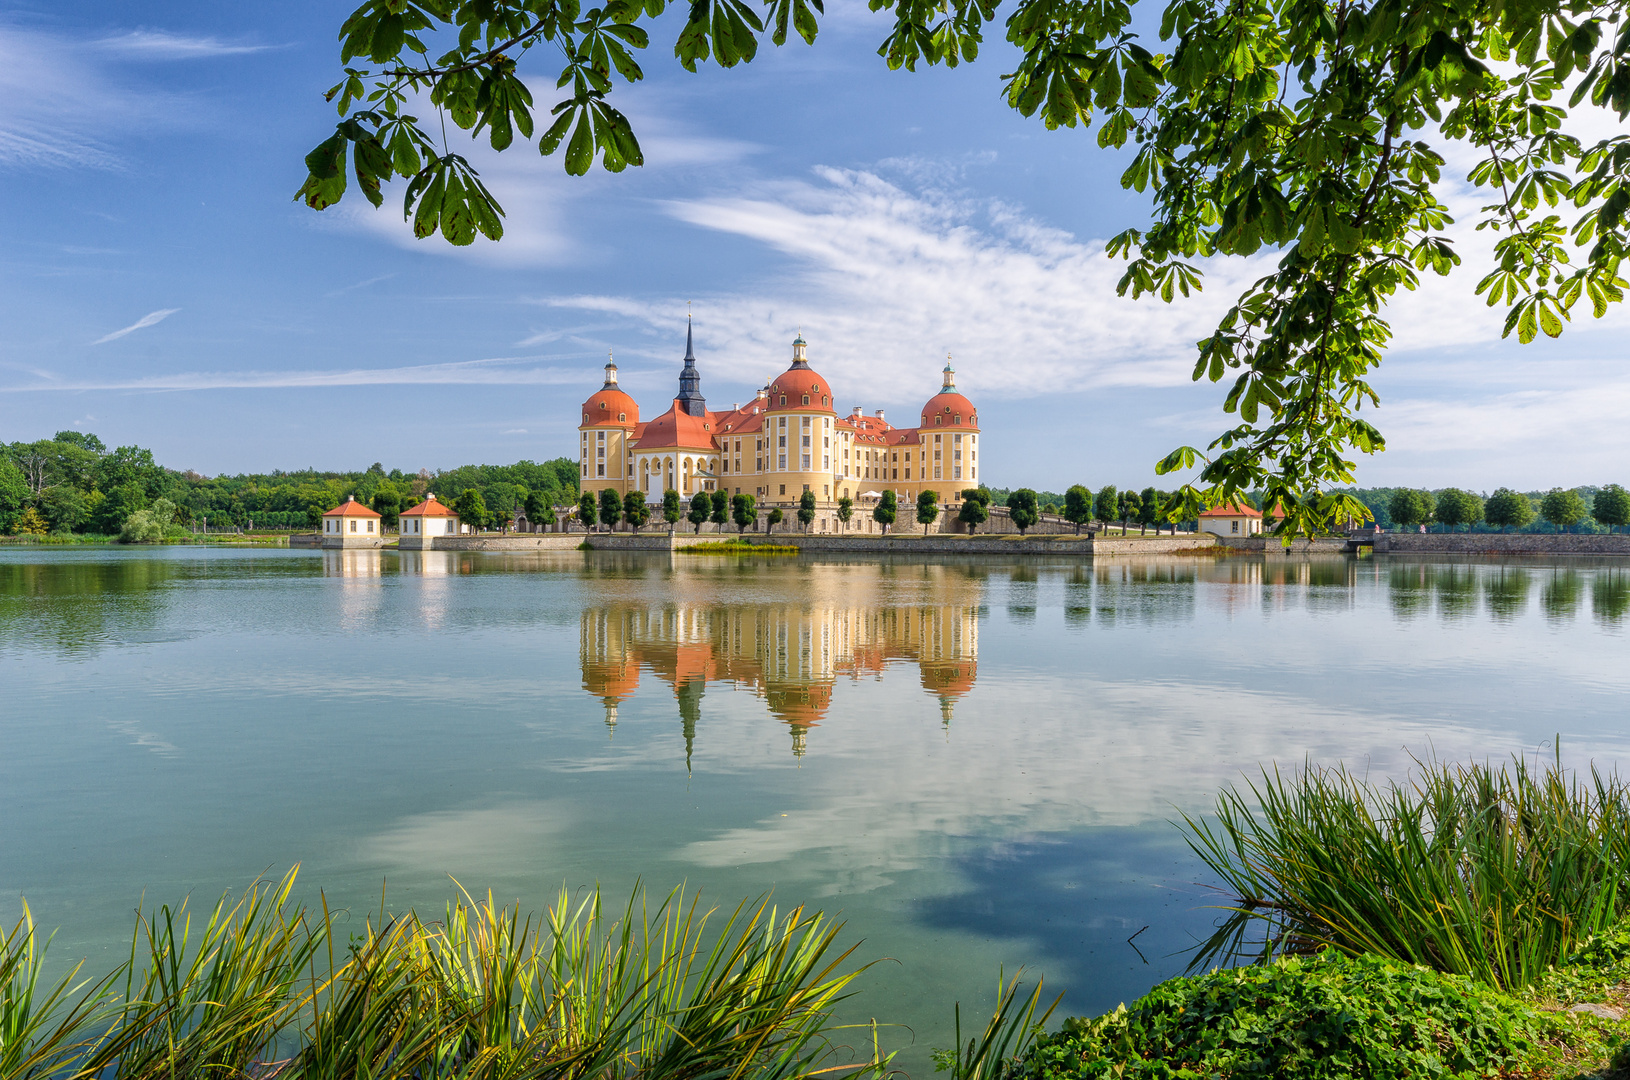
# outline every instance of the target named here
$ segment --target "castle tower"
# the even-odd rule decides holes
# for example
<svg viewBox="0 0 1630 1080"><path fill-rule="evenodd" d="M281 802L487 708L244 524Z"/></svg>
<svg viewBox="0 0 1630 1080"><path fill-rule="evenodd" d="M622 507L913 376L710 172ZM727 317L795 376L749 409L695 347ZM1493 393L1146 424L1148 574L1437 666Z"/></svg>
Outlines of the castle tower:
<svg viewBox="0 0 1630 1080"><path fill-rule="evenodd" d="M700 390L700 375L697 369L693 348L692 328L688 318L687 323L687 342L682 371L679 377L679 391L675 399L689 416L702 417L707 413L705 399Z"/></svg>

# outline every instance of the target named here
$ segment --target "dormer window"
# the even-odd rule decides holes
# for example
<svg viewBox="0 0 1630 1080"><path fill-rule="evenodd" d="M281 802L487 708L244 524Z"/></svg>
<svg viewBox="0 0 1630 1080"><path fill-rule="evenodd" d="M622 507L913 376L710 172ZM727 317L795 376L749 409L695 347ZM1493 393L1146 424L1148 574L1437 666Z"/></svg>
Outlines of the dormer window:
<svg viewBox="0 0 1630 1080"><path fill-rule="evenodd" d="M827 395L822 395L822 403L823 407L828 405L828 399Z"/></svg>
<svg viewBox="0 0 1630 1080"><path fill-rule="evenodd" d="M619 421L626 421L626 413L619 413L618 417Z"/></svg>
<svg viewBox="0 0 1630 1080"><path fill-rule="evenodd" d="M938 426L941 424L941 416L936 415L934 419L935 425Z"/></svg>
<svg viewBox="0 0 1630 1080"><path fill-rule="evenodd" d="M959 426L962 422L960 414L956 414L955 416L954 423Z"/></svg>
<svg viewBox="0 0 1630 1080"><path fill-rule="evenodd" d="M802 404L806 406L810 404L810 396L806 394L802 396Z"/></svg>
<svg viewBox="0 0 1630 1080"><path fill-rule="evenodd" d="M608 405L605 401L601 401L599 404L601 410L608 410Z"/></svg>
<svg viewBox="0 0 1630 1080"><path fill-rule="evenodd" d="M780 405L784 407L787 403L786 395L780 395Z"/></svg>

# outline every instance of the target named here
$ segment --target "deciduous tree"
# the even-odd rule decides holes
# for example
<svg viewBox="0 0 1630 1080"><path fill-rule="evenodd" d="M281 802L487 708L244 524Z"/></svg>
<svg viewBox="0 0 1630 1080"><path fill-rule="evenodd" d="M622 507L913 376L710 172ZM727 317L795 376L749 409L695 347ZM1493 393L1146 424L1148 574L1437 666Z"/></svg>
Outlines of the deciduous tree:
<svg viewBox="0 0 1630 1080"><path fill-rule="evenodd" d="M886 536L888 528L896 522L898 513L897 502L897 497L893 489L886 489L882 492L878 503L872 512L873 519L883 526L882 532Z"/></svg>
<svg viewBox="0 0 1630 1080"><path fill-rule="evenodd" d="M473 487L464 490L454 501L452 508L462 523L478 530L484 528L489 521L490 515L481 492Z"/></svg>
<svg viewBox="0 0 1630 1080"><path fill-rule="evenodd" d="M1006 502L1010 520L1022 535L1037 522L1039 515L1036 493L1029 488L1018 488L1008 495Z"/></svg>
<svg viewBox="0 0 1630 1080"><path fill-rule="evenodd" d="M738 535L743 535L747 528L755 524L757 516L756 505L756 497L751 494L735 494L731 501L732 522L738 527Z"/></svg>
<svg viewBox="0 0 1630 1080"><path fill-rule="evenodd" d="M729 519L729 494L721 489L717 489L710 493L711 505L710 521L722 527Z"/></svg>
<svg viewBox="0 0 1630 1080"><path fill-rule="evenodd" d="M919 524L923 525L925 537L928 533L929 527L938 521L940 510L938 502L938 493L930 490L925 490L919 493L916 503L916 519Z"/></svg>
<svg viewBox="0 0 1630 1080"><path fill-rule="evenodd" d="M804 530L808 531L816 516L816 499L812 491L804 491L800 497L797 517Z"/></svg>
<svg viewBox="0 0 1630 1080"><path fill-rule="evenodd" d="M784 513L780 507L773 507L766 516L766 533L773 531L773 528L784 520Z"/></svg>
<svg viewBox="0 0 1630 1080"><path fill-rule="evenodd" d="M614 489L607 487L600 492L598 506L598 520L609 530L613 528L621 518L623 509L623 500Z"/></svg>
<svg viewBox="0 0 1630 1080"><path fill-rule="evenodd" d="M1434 510L1436 520L1450 530L1463 526L1468 527L1484 520L1486 509L1484 500L1472 493L1456 488L1446 488L1438 494Z"/></svg>
<svg viewBox="0 0 1630 1080"><path fill-rule="evenodd" d="M1082 525L1089 521L1092 515L1092 492L1084 486L1079 484L1069 487L1065 493L1065 503L1063 515L1066 520L1076 525L1078 536Z"/></svg>
<svg viewBox="0 0 1630 1080"><path fill-rule="evenodd" d="M640 528L649 520L651 512L643 493L637 490L631 490L625 494L623 501L623 517L633 530Z"/></svg>
<svg viewBox="0 0 1630 1080"><path fill-rule="evenodd" d="M1107 526L1109 522L1116 519L1119 511L1119 494L1117 488L1113 485L1107 485L1098 492L1094 504L1094 511L1096 518Z"/></svg>
<svg viewBox="0 0 1630 1080"><path fill-rule="evenodd" d="M1582 499L1577 492L1570 489L1553 488L1542 499L1540 513L1542 517L1562 531L1566 531L1586 517L1587 512Z"/></svg>
<svg viewBox="0 0 1630 1080"><path fill-rule="evenodd" d="M958 514L958 519L969 527L970 535L975 534L978 526L988 521L990 496L988 489L982 488L972 488L961 491L962 502Z"/></svg>
<svg viewBox="0 0 1630 1080"><path fill-rule="evenodd" d="M713 507L710 493L702 490L694 494L691 500L687 516L687 520L693 525L695 534L699 536L700 528L712 517Z"/></svg>
<svg viewBox="0 0 1630 1080"><path fill-rule="evenodd" d="M836 516L846 529L853 516L854 508L854 502L849 496L843 496L838 499L837 503Z"/></svg>
<svg viewBox="0 0 1630 1080"><path fill-rule="evenodd" d="M1160 521L1162 517L1161 511L1162 495L1153 486L1143 490L1139 496L1138 521L1140 525L1140 535L1144 534L1147 527L1154 526L1158 534Z"/></svg>
<svg viewBox="0 0 1630 1080"><path fill-rule="evenodd" d="M1621 528L1630 523L1630 493L1619 484L1609 484L1597 492L1592 501L1591 516L1596 520L1612 529Z"/></svg>
<svg viewBox="0 0 1630 1080"><path fill-rule="evenodd" d="M1535 516L1534 507L1527 496L1508 488L1503 487L1496 490L1487 501L1485 508L1485 520L1504 531L1510 528L1520 529L1532 522Z"/></svg>
<svg viewBox="0 0 1630 1080"><path fill-rule="evenodd" d="M670 525L670 535L674 530L674 526L685 516L681 497L679 491L672 489L664 490L662 506L663 520Z"/></svg>
<svg viewBox="0 0 1630 1080"><path fill-rule="evenodd" d="M1406 488L1398 488L1394 493L1388 504L1388 513L1395 525L1411 528L1431 521L1435 507L1430 493Z"/></svg>
<svg viewBox="0 0 1630 1080"><path fill-rule="evenodd" d="M578 500L577 511L578 520L584 525L585 529L592 532L596 522L598 507L597 499L592 492L584 490Z"/></svg>
<svg viewBox="0 0 1630 1080"><path fill-rule="evenodd" d="M1350 483L1356 455L1382 449L1382 436L1359 412L1380 399L1368 381L1390 336L1383 307L1399 288L1415 289L1422 273L1447 274L1461 261L1446 232L1452 219L1437 195L1449 153L1472 160L1467 180L1487 193L1481 215L1495 264L1477 288L1521 341L1559 333L1582 299L1599 315L1622 297L1630 156L1619 133L1589 137L1591 107L1630 116L1630 59L1621 26L1624 3L1538 0L1522 5L1470 0L1407 8L1380 0L1251 0L1209 5L1167 0L1158 20L1134 3L1082 4L1013 0L1003 27L1017 55L1002 77L1009 106L1053 129L1097 126L1100 147L1132 154L1121 183L1153 198L1150 224L1114 236L1107 253L1128 260L1119 291L1171 301L1201 287L1200 259L1274 252L1273 267L1245 290L1199 347L1193 378L1230 382L1223 409L1240 420L1202 451L1182 446L1160 463L1162 473L1201 466L1197 481L1176 493L1182 517L1260 488L1292 532L1316 532L1365 508L1331 486ZM615 82L643 79L637 58L665 0L621 0L584 10L572 0L369 0L341 25L336 130L306 157L307 178L296 196L318 210L340 201L353 174L362 195L378 206L385 180L404 178L403 212L420 238L438 233L456 245L501 236L503 211L445 133L447 121L502 150L534 136L533 93L519 68L523 57L557 57L560 95L535 141L574 175L644 163L630 121L607 101ZM821 0L769 0L763 17L743 0L699 0L688 8L673 54L689 70L711 59L726 68L753 59L764 34L774 43L817 37ZM1000 6L992 0L872 0L894 18L879 52L891 68L973 61Z"/></svg>
<svg viewBox="0 0 1630 1080"><path fill-rule="evenodd" d="M1119 511L1118 516L1122 526L1123 534L1127 531L1129 522L1138 518L1141 511L1142 500L1136 491L1130 488L1121 492L1119 498Z"/></svg>

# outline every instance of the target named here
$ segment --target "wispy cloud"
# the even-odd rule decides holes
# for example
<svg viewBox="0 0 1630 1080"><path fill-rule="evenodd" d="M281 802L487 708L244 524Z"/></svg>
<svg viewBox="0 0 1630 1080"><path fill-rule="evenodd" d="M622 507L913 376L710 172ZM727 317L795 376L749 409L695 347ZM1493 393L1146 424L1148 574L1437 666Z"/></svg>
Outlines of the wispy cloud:
<svg viewBox="0 0 1630 1080"><path fill-rule="evenodd" d="M822 168L813 181L769 183L740 196L669 202L671 216L706 229L750 238L787 255L786 269L747 292L697 297L697 327L714 369L753 384L784 368L791 338L800 323L811 344L811 361L823 374L885 400L920 399L951 352L964 384L981 394L1019 397L1108 386L1170 387L1188 382L1195 340L1205 334L1246 281L1260 273L1260 259L1212 264L1205 292L1174 304L1116 297L1115 286L1125 266L1106 257L1101 241L1076 239L996 201L919 187L909 190L870 172ZM672 334L685 305L678 300L589 295L546 299L546 305L612 313Z"/></svg>
<svg viewBox="0 0 1630 1080"><path fill-rule="evenodd" d="M227 42L212 36L191 36L144 29L137 29L125 33L100 39L93 44L104 51L136 59L159 60L195 59L248 54L265 51L275 47L267 45Z"/></svg>
<svg viewBox="0 0 1630 1080"><path fill-rule="evenodd" d="M537 366L538 357L484 359L446 363L379 368L360 368L337 371L297 371L185 372L126 379L43 380L35 383L0 388L0 393L25 393L59 391L139 391L162 392L240 389L316 388L393 385L574 385L583 382L579 368Z"/></svg>
<svg viewBox="0 0 1630 1080"><path fill-rule="evenodd" d="M197 110L184 109L178 95L148 87L130 85L114 77L95 57L106 56L74 39L0 23L0 163L0 168L18 169L59 168L118 168L121 162L111 145L121 133L194 122Z"/></svg>
<svg viewBox="0 0 1630 1080"><path fill-rule="evenodd" d="M157 324L182 309L162 309L150 313L128 326L105 335L91 344L100 345L123 337L138 330L150 327Z"/></svg>

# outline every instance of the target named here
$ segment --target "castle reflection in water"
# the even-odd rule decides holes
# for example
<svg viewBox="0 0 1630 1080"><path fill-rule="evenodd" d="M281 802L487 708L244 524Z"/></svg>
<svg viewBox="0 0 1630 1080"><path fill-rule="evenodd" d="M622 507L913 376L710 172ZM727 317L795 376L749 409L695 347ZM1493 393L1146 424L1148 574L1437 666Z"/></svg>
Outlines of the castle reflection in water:
<svg viewBox="0 0 1630 1080"><path fill-rule="evenodd" d="M619 706L635 694L644 671L670 689L678 702L688 761L694 742L701 698L709 682L755 693L790 731L793 754L803 756L810 728L818 727L830 708L838 680L880 676L889 663L916 663L924 690L938 697L943 721L949 725L956 701L971 689L976 678L980 582L952 579L934 604L853 605L840 599L845 577L834 568L831 582L807 581L798 603L667 603L649 606L611 605L587 609L581 615L581 655L584 689L602 702L608 727L616 726Z"/></svg>

